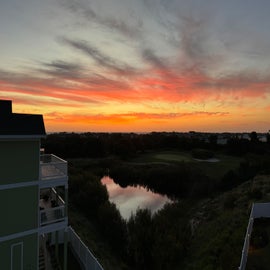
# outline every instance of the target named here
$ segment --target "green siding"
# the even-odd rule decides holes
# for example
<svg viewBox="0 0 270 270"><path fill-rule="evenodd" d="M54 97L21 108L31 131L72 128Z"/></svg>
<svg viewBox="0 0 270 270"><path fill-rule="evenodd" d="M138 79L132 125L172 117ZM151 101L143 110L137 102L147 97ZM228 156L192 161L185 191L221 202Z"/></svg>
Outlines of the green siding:
<svg viewBox="0 0 270 270"><path fill-rule="evenodd" d="M26 270L34 270L38 269L37 263L38 253L38 236L37 234L33 234L31 235L3 242L0 242L0 268L4 270L7 269L11 269L11 249L12 245L23 242L23 269Z"/></svg>
<svg viewBox="0 0 270 270"><path fill-rule="evenodd" d="M33 186L29 187L17 188L6 190L0 190L0 204L4 215L1 219L0 233L0 237L3 236L9 235L14 233L21 232L32 229L37 228L38 224L38 190L38 186Z"/></svg>
<svg viewBox="0 0 270 270"><path fill-rule="evenodd" d="M0 175L0 185L7 184L29 181L37 181L39 176L39 154L40 148L38 140L28 141L0 141L0 162L1 166Z"/></svg>

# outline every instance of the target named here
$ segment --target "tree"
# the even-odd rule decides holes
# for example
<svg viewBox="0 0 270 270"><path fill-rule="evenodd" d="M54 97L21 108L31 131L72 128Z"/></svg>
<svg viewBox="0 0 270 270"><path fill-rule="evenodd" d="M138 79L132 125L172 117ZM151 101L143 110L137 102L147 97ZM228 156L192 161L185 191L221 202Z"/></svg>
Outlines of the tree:
<svg viewBox="0 0 270 270"><path fill-rule="evenodd" d="M270 130L269 130L266 136L267 142L268 143L270 144Z"/></svg>
<svg viewBox="0 0 270 270"><path fill-rule="evenodd" d="M104 204L100 205L99 209L98 210L98 222L103 234L107 240L114 249L118 254L119 256L124 257L126 254L126 241L127 237L126 222L125 222L115 204L111 203L107 200Z"/></svg>
<svg viewBox="0 0 270 270"><path fill-rule="evenodd" d="M251 141L251 142L255 143L259 141L258 140L257 133L254 131L252 131L249 136Z"/></svg>
<svg viewBox="0 0 270 270"><path fill-rule="evenodd" d="M218 137L216 134L212 134L208 137L209 143L212 149L215 149L217 145L217 141Z"/></svg>
<svg viewBox="0 0 270 270"><path fill-rule="evenodd" d="M128 222L128 246L129 258L130 264L136 266L133 268L138 269L147 270L152 268L153 264L152 255L153 244L154 238L154 231L151 213L149 209L137 209L136 214L131 216Z"/></svg>

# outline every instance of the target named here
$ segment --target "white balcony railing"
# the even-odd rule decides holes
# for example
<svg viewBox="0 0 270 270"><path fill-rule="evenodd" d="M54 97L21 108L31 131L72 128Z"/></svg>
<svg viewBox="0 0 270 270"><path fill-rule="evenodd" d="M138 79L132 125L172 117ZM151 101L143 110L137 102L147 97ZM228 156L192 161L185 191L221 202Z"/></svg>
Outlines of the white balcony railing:
<svg viewBox="0 0 270 270"><path fill-rule="evenodd" d="M56 201L54 202L58 205L57 206L65 205L65 203L61 196L59 195L55 189L56 188L50 188L50 196L52 201Z"/></svg>
<svg viewBox="0 0 270 270"><path fill-rule="evenodd" d="M252 207L248 224L245 238L244 245L242 251L242 255L240 265L238 268L240 270L245 270L248 257L248 253L250 241L250 239L253 227L254 219L263 217L268 218L270 218L270 203L254 203L252 206Z"/></svg>
<svg viewBox="0 0 270 270"><path fill-rule="evenodd" d="M72 228L72 227L69 226L69 241L71 245L73 251L79 259L85 270L104 270L103 268L95 257Z"/></svg>
<svg viewBox="0 0 270 270"><path fill-rule="evenodd" d="M62 221L65 219L65 206L63 205L60 206L51 208L48 208L40 210L40 225L42 226Z"/></svg>
<svg viewBox="0 0 270 270"><path fill-rule="evenodd" d="M48 180L67 177L67 162L64 160L54 155L50 154L40 155L40 164L41 180Z"/></svg>
<svg viewBox="0 0 270 270"><path fill-rule="evenodd" d="M64 201L54 188L50 188L48 189L42 189L41 194L41 198L39 203L40 209L40 224L41 226L61 221L65 218L65 203ZM46 196L47 198L44 197Z"/></svg>

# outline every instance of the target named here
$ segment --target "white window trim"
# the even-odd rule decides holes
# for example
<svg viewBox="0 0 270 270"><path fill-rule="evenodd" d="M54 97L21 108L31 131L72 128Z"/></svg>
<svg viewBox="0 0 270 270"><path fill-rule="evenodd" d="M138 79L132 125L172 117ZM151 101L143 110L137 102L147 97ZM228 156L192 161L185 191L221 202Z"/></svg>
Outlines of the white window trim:
<svg viewBox="0 0 270 270"><path fill-rule="evenodd" d="M47 225L34 229L22 232L16 233L13 234L0 237L0 243L2 242L11 240L22 237L37 233L40 235L42 234L60 230L64 229L68 227L68 219L66 216L63 221Z"/></svg>
<svg viewBox="0 0 270 270"><path fill-rule="evenodd" d="M16 246L21 246L21 261L20 266L21 264L21 270L23 270L23 242L17 242L19 243L12 244L11 247L11 270L13 270L13 248Z"/></svg>
<svg viewBox="0 0 270 270"><path fill-rule="evenodd" d="M12 184L8 184L0 185L0 190L4 190L16 188L26 187L38 185L39 182L37 181L31 181L27 182L21 182Z"/></svg>

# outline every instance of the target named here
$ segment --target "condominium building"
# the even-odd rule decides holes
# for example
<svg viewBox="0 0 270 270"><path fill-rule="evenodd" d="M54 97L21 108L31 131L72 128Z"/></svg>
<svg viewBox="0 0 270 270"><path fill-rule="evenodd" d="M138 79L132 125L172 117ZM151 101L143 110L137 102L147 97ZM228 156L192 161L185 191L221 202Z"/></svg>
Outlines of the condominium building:
<svg viewBox="0 0 270 270"><path fill-rule="evenodd" d="M41 140L46 134L42 115L24 114L12 113L12 102L9 100L0 100L0 211L1 215L0 222L0 270L6 270L67 269L68 220L67 215L68 185L67 162L53 155L44 154L40 152L41 144Z"/></svg>

